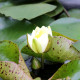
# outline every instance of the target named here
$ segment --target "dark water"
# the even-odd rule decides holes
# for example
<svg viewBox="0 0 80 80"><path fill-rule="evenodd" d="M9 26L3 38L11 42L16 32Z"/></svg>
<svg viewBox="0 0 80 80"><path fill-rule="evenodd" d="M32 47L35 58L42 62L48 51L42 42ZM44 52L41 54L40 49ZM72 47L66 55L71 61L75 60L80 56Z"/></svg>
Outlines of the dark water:
<svg viewBox="0 0 80 80"><path fill-rule="evenodd" d="M26 61L25 61L27 66L28 66L29 69L31 73L31 75L33 78L40 77L41 77L41 80L47 80L60 68L62 64L60 63L49 63L51 64L47 63L49 64L45 63L44 65L44 69L34 70L31 68L31 61L32 57L31 57Z"/></svg>

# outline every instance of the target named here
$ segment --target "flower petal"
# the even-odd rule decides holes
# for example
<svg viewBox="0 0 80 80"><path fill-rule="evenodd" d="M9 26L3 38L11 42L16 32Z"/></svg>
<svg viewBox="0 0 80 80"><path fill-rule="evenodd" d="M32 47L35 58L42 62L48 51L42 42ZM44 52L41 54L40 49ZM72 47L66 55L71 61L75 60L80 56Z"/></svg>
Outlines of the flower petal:
<svg viewBox="0 0 80 80"><path fill-rule="evenodd" d="M37 53L36 45L35 44L32 36L28 34L27 37L28 46L36 53Z"/></svg>
<svg viewBox="0 0 80 80"><path fill-rule="evenodd" d="M33 40L33 41L35 45L35 49L36 48L38 53L42 53L42 46L41 45L35 37Z"/></svg>
<svg viewBox="0 0 80 80"><path fill-rule="evenodd" d="M44 34L39 38L37 39L40 44L41 44L42 48L42 52L44 52L47 46L48 42L48 35L46 33Z"/></svg>
<svg viewBox="0 0 80 80"><path fill-rule="evenodd" d="M28 34L27 35L27 41L28 45L32 50L32 42L33 38Z"/></svg>

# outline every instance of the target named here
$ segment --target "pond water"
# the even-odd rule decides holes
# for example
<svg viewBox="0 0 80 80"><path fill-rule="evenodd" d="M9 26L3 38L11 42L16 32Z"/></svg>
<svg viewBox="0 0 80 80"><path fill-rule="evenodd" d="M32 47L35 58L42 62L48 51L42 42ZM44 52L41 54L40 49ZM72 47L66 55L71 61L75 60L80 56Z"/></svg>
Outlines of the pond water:
<svg viewBox="0 0 80 80"><path fill-rule="evenodd" d="M25 61L27 66L28 66L29 69L31 73L31 75L33 78L40 77L41 77L41 80L47 80L60 68L62 64L60 63L54 63L50 62L50 64L48 61L48 64L46 60L46 63L44 65L44 69L34 70L31 68L31 61L32 57L31 57L26 61Z"/></svg>

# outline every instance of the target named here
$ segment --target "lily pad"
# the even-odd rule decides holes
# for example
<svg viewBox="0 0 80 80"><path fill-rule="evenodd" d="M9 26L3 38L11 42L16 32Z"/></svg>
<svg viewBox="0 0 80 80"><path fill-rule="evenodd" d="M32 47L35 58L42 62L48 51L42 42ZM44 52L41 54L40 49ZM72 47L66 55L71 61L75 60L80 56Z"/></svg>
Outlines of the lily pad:
<svg viewBox="0 0 80 80"><path fill-rule="evenodd" d="M53 38L53 42L52 47L47 53L43 53L45 59L50 60L48 61L52 61L55 62L53 61L57 62L61 62L62 63L67 60L74 60L79 58L80 57L80 53L71 45L74 43L73 41L61 36L54 36ZM26 46L24 47L23 47L21 51L24 53L25 53L32 56L39 57L41 58L41 55L43 54L35 53L27 46Z"/></svg>
<svg viewBox="0 0 80 80"><path fill-rule="evenodd" d="M15 5L10 6L6 7L0 8L0 12L1 14L5 14L5 16L9 16L13 18L13 19L22 20L25 18L26 19L30 20L36 17L40 16L44 14L52 11L56 9L56 6L45 3L38 3L36 4L28 4L15 6Z"/></svg>
<svg viewBox="0 0 80 80"><path fill-rule="evenodd" d="M57 1L53 1L52 4L58 7L53 11L46 14L49 15L47 16L53 17L61 13L63 10L64 9L62 5Z"/></svg>
<svg viewBox="0 0 80 80"><path fill-rule="evenodd" d="M0 41L0 61L12 61L18 63L19 61L19 51L18 46L14 43L10 41L4 40L5 41Z"/></svg>
<svg viewBox="0 0 80 80"><path fill-rule="evenodd" d="M31 80L33 79L26 74L24 72L16 63L8 61L0 61L0 77L5 80L7 79L8 80L16 80L14 79L19 80L21 79L22 80Z"/></svg>
<svg viewBox="0 0 80 80"><path fill-rule="evenodd" d="M63 78L70 77L71 79L72 80L79 80L80 78L79 74L80 76L80 60L75 60L73 61L72 61L67 64L62 65L57 71L49 80L54 80ZM68 78L68 80L69 80L69 79Z"/></svg>
<svg viewBox="0 0 80 80"><path fill-rule="evenodd" d="M32 78L28 69L24 61L22 56L19 51L18 46L14 43L10 41L4 40L6 41L0 41L0 77L5 80L7 79L10 80L14 79L19 80L20 79L25 80L29 79L27 80L32 80Z"/></svg>
<svg viewBox="0 0 80 80"><path fill-rule="evenodd" d="M26 21L21 21L15 20L9 17L10 18L0 17L0 40L9 40L14 41L21 37L23 35L29 33L31 33L33 29L35 29L36 26L31 23L32 22Z"/></svg>
<svg viewBox="0 0 80 80"><path fill-rule="evenodd" d="M59 19L55 21L50 24L52 30L59 33L64 35L68 37L73 39L78 40L80 39L80 34L79 36L80 32L80 26L79 28L80 24L80 19L72 18L62 18L60 19Z"/></svg>

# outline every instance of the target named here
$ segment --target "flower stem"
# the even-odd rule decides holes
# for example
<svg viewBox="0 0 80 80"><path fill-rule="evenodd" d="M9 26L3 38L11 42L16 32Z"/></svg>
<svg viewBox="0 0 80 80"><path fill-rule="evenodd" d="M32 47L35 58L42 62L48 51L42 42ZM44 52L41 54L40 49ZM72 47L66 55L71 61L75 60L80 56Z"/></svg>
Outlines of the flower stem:
<svg viewBox="0 0 80 80"><path fill-rule="evenodd" d="M64 7L64 11L68 18L69 16L70 18L70 15L66 9Z"/></svg>
<svg viewBox="0 0 80 80"><path fill-rule="evenodd" d="M41 66L43 70L44 68L44 55L42 53L41 62Z"/></svg>

